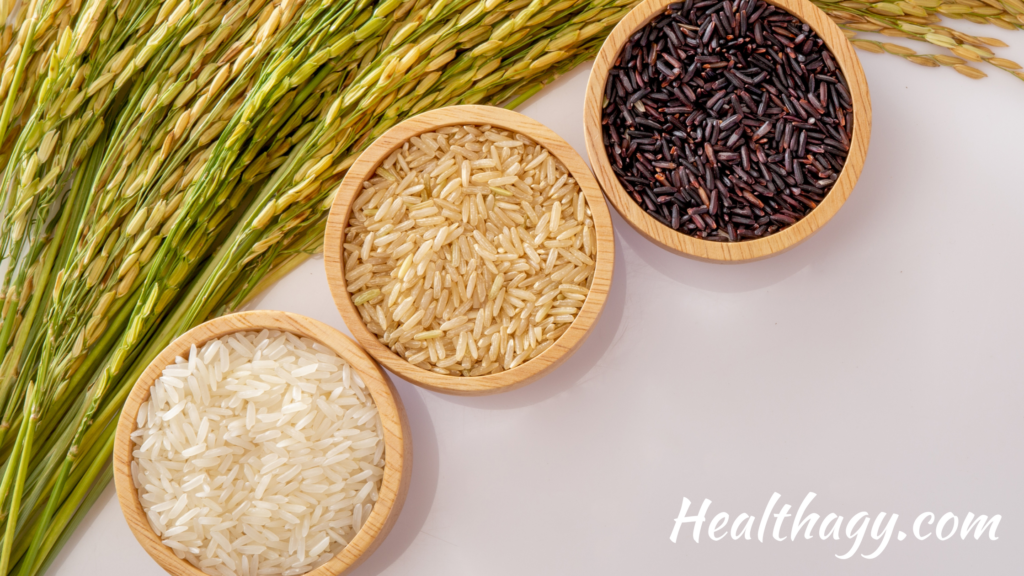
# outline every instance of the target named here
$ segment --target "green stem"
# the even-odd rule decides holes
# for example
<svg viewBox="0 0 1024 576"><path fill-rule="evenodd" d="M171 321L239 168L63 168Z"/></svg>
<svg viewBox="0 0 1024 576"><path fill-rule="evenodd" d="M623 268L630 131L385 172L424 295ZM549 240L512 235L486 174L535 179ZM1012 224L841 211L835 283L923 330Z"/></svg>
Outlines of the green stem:
<svg viewBox="0 0 1024 576"><path fill-rule="evenodd" d="M30 386L30 390L26 397L25 413L29 415L24 421L25 433L23 437L22 450L17 466L17 470L10 502L7 512L6 525L2 547L0 551L0 574L8 574L15 531L18 522L20 503L34 439L35 424L38 420L38 387Z"/></svg>
<svg viewBox="0 0 1024 576"><path fill-rule="evenodd" d="M88 493L69 521L64 524L60 522L51 523L50 531L57 534L57 537L49 533L43 547L46 552L26 576L34 576L45 573L67 541L80 524L96 501L104 491L106 487L112 479L113 471L112 465L107 465L100 475L90 488ZM62 520L66 515L59 515L57 520Z"/></svg>
<svg viewBox="0 0 1024 576"><path fill-rule="evenodd" d="M0 480L0 506L6 502L7 496L11 486L14 481L24 447L24 440L28 425L28 419L23 419L18 428L18 434L11 454L4 465L4 472L2 480ZM0 508L0 521L3 521L9 514L9 510Z"/></svg>
<svg viewBox="0 0 1024 576"><path fill-rule="evenodd" d="M37 532L41 531L44 536L31 539L20 539L12 557L19 560L23 574L25 567L36 564L38 554L44 550L46 533L54 527L62 527L64 523L58 516L57 506L75 505L80 499L75 496L91 484L99 466L109 462L109 454L116 431L116 419L112 422L99 423L98 426L102 428L100 442L91 447L79 461L79 465L73 470L68 482L56 496L52 496L46 505L49 509L50 502L54 502L54 512L45 518L37 516L33 521ZM87 462L88 466L81 465Z"/></svg>
<svg viewBox="0 0 1024 576"><path fill-rule="evenodd" d="M114 443L116 428L115 421L105 434L105 441L99 452L107 457L94 459L76 486L74 490L66 499L48 527L47 536L40 546L37 559L31 564L26 559L22 561L18 576L25 576L38 574L43 563L52 562L52 558L48 559L51 550L59 550L55 545L64 533L70 534L74 527L69 525L71 519L79 512L86 513L91 503L82 502L84 498L94 490L94 485L101 471L107 470L98 485L100 493L109 480L112 467L109 458Z"/></svg>

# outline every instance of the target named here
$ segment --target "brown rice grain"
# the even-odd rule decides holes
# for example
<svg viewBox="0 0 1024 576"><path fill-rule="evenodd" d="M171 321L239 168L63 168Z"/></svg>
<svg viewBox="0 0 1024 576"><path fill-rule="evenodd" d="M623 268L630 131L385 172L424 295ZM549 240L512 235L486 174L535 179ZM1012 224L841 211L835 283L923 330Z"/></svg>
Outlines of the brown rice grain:
<svg viewBox="0 0 1024 576"><path fill-rule="evenodd" d="M589 291L595 268L594 222L586 198L566 168L550 152L523 135L486 125L446 127L414 137L385 159L354 201L344 244L344 263L347 286L365 324L384 344L416 366L442 374L480 376L517 367L546 351L575 319Z"/></svg>

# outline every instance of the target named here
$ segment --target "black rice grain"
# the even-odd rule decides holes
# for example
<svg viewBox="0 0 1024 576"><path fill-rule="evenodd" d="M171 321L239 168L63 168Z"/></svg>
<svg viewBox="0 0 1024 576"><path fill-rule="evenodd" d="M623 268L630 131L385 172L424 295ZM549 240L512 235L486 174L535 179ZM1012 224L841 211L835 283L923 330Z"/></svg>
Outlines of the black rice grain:
<svg viewBox="0 0 1024 576"><path fill-rule="evenodd" d="M810 27L788 13L761 0L690 1L672 5L635 34L623 48L609 76L603 112L603 140L614 171L632 199L659 222L688 235L709 240L732 242L754 239L773 234L801 220L829 193L844 165L852 138L853 123L852 104L846 81L825 44Z"/></svg>

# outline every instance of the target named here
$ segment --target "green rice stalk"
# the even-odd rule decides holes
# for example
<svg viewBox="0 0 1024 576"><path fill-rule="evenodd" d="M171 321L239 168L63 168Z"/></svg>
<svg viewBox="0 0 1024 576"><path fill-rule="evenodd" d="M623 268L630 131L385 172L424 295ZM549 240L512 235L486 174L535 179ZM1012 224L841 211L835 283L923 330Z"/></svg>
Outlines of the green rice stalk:
<svg viewBox="0 0 1024 576"><path fill-rule="evenodd" d="M0 572L6 574L11 564L11 554L15 530L18 523L21 498L28 469L28 464L35 439L35 426L39 418L39 388L31 385L25 404L25 414L30 415L23 420L20 433L21 439L20 453L16 462L8 461L4 477L3 484L8 485L10 476L14 477L13 487L10 497L10 502L6 508L7 514L3 541L0 545ZM4 502L5 487L0 487L0 503Z"/></svg>
<svg viewBox="0 0 1024 576"><path fill-rule="evenodd" d="M864 51L882 54L889 53L903 58L912 63L928 67L948 66L963 75L976 79L987 76L984 71L970 64L985 63L1024 81L1024 73L1020 64L997 56L990 48L1007 47L1001 40L964 33L941 23L948 19L964 19L979 24L989 24L1008 30L1024 29L1024 3L1019 0L919 0L869 3L856 1L811 0L843 28L856 47ZM891 38L904 39L928 45L931 50L939 49L948 50L949 54L919 54L913 49L903 45L860 37L865 33L882 35Z"/></svg>
<svg viewBox="0 0 1024 576"><path fill-rule="evenodd" d="M319 247L326 202L354 154L402 114L455 102L499 102L534 92L550 78L594 52L601 37L628 8L628 3L468 2L431 3L421 0L404 2L325 4L306 5L283 34L259 40L249 56L259 56L233 74L206 118L206 136L190 128L163 148L181 110L196 106L212 80L209 58L191 58L184 65L181 47L167 44L117 90L93 101L103 116L71 115L58 123L100 126L96 142L71 139L67 157L77 153L86 170L56 163L24 169L36 145L31 128L21 133L5 174L4 201L30 200L31 218L14 233L21 219L7 218L3 238L6 257L17 263L3 289L11 294L4 317L4 375L0 408L25 398L25 384L36 381L51 394L43 407L38 452L23 459L30 471L18 497L20 508L10 555L21 575L35 574L52 560L56 548L69 532L62 525L79 513L105 454L121 404L139 372L179 329L242 301ZM198 80L192 93L175 107L152 108L146 93L181 76ZM152 177L107 170L138 144L141 155L163 153ZM55 67L50 85L101 60L111 63L118 53L94 45L76 62ZM20 190L21 174L37 178L57 165L68 190ZM286 197L300 171L318 187L306 197ZM147 21L119 41L119 49L154 31L151 22ZM109 20L112 31L132 14L146 14L153 4L133 2L120 20ZM289 202L262 227L254 226L263 210L282 199ZM150 222L151 211L179 194L179 205ZM24 442L0 439L0 455L17 453ZM126 261L140 266L128 282L117 272ZM204 292L214 296L204 309L193 309L194 296ZM137 250L152 250L147 262L132 249L146 231L150 235ZM47 256L34 268L26 255L32 249ZM92 321L88 341L74 345ZM6 421L23 423L16 408ZM94 79L103 73L102 65L87 72ZM91 160L90 146L106 160ZM49 102L50 93L43 89L40 102ZM70 29L82 34L81 19ZM311 173L309 159L320 165Z"/></svg>

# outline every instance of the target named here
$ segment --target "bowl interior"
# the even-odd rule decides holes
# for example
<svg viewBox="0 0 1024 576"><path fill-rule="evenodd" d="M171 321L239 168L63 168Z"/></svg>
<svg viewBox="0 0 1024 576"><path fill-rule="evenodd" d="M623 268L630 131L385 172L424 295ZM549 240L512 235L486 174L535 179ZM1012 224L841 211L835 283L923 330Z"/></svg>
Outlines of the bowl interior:
<svg viewBox="0 0 1024 576"><path fill-rule="evenodd" d="M219 317L194 328L175 340L154 359L134 385L127 399L118 423L114 448L114 477L120 506L132 532L147 551L165 570L176 576L205 576L204 572L174 554L153 531L139 501L131 471L133 443L130 437L137 427L137 416L140 405L149 398L151 386L167 365L171 364L176 356L187 356L191 344L201 345L208 341L231 333L267 329L284 331L310 338L331 349L348 362L361 377L376 405L384 428L385 454L385 468L378 499L363 526L349 544L330 560L307 574L314 576L337 575L358 564L374 550L385 537L396 520L406 496L411 469L411 443L404 409L394 387L376 363L350 339L333 328L310 318L284 312L266 311L250 311Z"/></svg>
<svg viewBox="0 0 1024 576"><path fill-rule="evenodd" d="M761 259L784 251L803 241L823 226L839 209L852 191L863 166L870 136L871 112L867 81L854 49L837 25L823 12L808 0L764 0L792 14L809 25L828 47L846 78L853 103L854 125L850 149L844 166L832 189L818 206L795 224L767 237L736 242L716 242L693 237L665 226L649 215L629 196L612 170L603 141L602 115L604 92L608 74L623 47L633 34L663 12L674 1L668 0L646 0L627 14L611 32L599 52L589 78L584 109L584 124L587 150L596 175L605 193L615 208L632 227L653 242L675 253L701 260L728 263Z"/></svg>
<svg viewBox="0 0 1024 576"><path fill-rule="evenodd" d="M362 346L387 368L413 383L440 392L464 395L481 395L510 390L531 382L560 363L580 345L601 312L611 283L614 255L614 243L610 215L599 187L590 170L576 151L549 128L523 115L501 108L485 106L454 106L434 110L414 117L394 127L379 138L355 161L339 188L330 212L325 235L325 267L334 301L346 324ZM597 244L596 268L592 285L582 308L568 330L545 352L519 366L499 373L473 377L443 375L414 366L385 346L365 325L348 292L344 271L342 245L353 202L361 190L363 182L369 178L384 159L414 136L447 126L468 124L494 126L523 134L540 144L565 165L584 193L594 218Z"/></svg>

